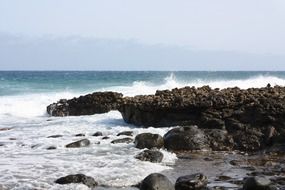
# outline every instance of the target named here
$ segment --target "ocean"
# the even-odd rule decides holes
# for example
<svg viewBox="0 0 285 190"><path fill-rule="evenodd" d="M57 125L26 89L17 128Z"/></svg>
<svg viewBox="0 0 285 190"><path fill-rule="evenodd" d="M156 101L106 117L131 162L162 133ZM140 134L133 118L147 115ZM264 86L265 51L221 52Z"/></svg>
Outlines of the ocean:
<svg viewBox="0 0 285 190"><path fill-rule="evenodd" d="M198 86L208 85L214 88L240 87L241 88L264 87L268 84L285 86L285 72L189 72L185 72L115 71L6 71L0 71L0 128L11 128L13 129L0 131L0 188L15 189L88 189L85 185L75 184L61 186L54 183L57 178L71 174L81 173L91 176L103 186L109 186L122 188L136 184L146 176L151 173L171 170L177 158L175 154L162 150L164 157L162 163L152 163L139 161L133 157L142 150L135 149L133 144L110 144L112 140L116 139L119 132L133 130L135 135L144 132L150 132L164 135L170 128L138 128L123 121L119 112L113 111L108 113L89 116L67 117L50 117L46 112L46 106L63 98L71 98L97 91L113 91L120 92L127 96L132 96L142 94L153 94L157 90L169 89L186 86ZM91 147L73 149L64 148L66 144L87 137L91 142ZM91 136L98 131L111 138L103 141L101 137ZM54 139L46 137L52 135L63 135L63 137ZM75 137L80 133L84 133L85 137ZM55 150L46 150L51 146L56 146Z"/></svg>

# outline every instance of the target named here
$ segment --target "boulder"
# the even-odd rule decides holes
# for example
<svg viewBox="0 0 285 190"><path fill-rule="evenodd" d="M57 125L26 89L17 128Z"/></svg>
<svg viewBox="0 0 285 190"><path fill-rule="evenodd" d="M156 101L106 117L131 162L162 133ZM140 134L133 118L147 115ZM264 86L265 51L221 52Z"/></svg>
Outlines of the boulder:
<svg viewBox="0 0 285 190"><path fill-rule="evenodd" d="M92 115L98 113L104 113L108 112L112 110L117 110L120 105L122 100L123 94L114 92L95 92L95 93L82 96L68 100L64 99L52 104L47 107L47 112L52 116L71 116L88 115Z"/></svg>
<svg viewBox="0 0 285 190"><path fill-rule="evenodd" d="M73 148L86 147L90 145L90 141L87 139L84 139L74 142L71 143L66 145L66 148Z"/></svg>
<svg viewBox="0 0 285 190"><path fill-rule="evenodd" d="M161 162L163 158L163 154L160 151L156 150L145 150L143 151L137 155L136 154L135 158L140 160L143 161L147 161L155 163L157 163Z"/></svg>
<svg viewBox="0 0 285 190"><path fill-rule="evenodd" d="M158 135L160 134L144 133L140 133L142 134L138 134L135 138L135 147L141 149L147 148L149 149L154 148L158 148L158 149L163 147L164 143L162 136Z"/></svg>
<svg viewBox="0 0 285 190"><path fill-rule="evenodd" d="M87 176L83 174L76 174L74 175L70 175L63 177L60 178L55 181L55 183L60 184L65 184L76 183L80 183L85 185L89 187L90 188L95 188L98 184L94 179L94 178Z"/></svg>
<svg viewBox="0 0 285 190"><path fill-rule="evenodd" d="M209 149L209 142L207 138L207 137L202 130L201 130L196 126L182 126L184 127L179 127L172 129L165 134L163 138L164 138L164 143L165 147L169 150L177 151L184 150L190 151L192 150L196 150Z"/></svg>
<svg viewBox="0 0 285 190"><path fill-rule="evenodd" d="M200 173L197 173L197 174L182 176L178 178L175 184L175 190L200 190L206 188L208 182L208 178L204 175Z"/></svg>
<svg viewBox="0 0 285 190"><path fill-rule="evenodd" d="M140 190L174 190L174 186L173 185L166 176L163 175L158 173L153 173L148 176L141 182L140 186Z"/></svg>
<svg viewBox="0 0 285 190"><path fill-rule="evenodd" d="M268 179L264 177L259 177L255 176L257 177L250 177L248 178L244 181L243 190L271 190L271 189L273 190L273 187L271 185L271 181Z"/></svg>

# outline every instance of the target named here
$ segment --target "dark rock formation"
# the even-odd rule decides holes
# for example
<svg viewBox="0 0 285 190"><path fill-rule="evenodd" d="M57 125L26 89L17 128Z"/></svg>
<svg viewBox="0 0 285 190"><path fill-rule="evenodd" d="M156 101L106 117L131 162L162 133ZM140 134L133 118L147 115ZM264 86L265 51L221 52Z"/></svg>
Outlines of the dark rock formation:
<svg viewBox="0 0 285 190"><path fill-rule="evenodd" d="M174 186L173 185L166 176L163 175L158 173L153 173L148 176L141 182L140 186L140 190L174 190Z"/></svg>
<svg viewBox="0 0 285 190"><path fill-rule="evenodd" d="M98 113L104 113L108 112L112 110L117 110L119 106L121 103L123 95L121 93L111 92L95 92L95 93L82 96L68 100L63 99L57 102L52 104L47 107L47 111L50 115L55 116L65 116L92 115Z"/></svg>
<svg viewBox="0 0 285 190"><path fill-rule="evenodd" d="M66 145L66 148L73 148L86 147L90 145L90 141L87 139L83 139L78 141L77 141Z"/></svg>
<svg viewBox="0 0 285 190"><path fill-rule="evenodd" d="M163 158L163 154L160 151L156 150L144 150L144 151L135 156L135 158L140 160L143 161L147 161L155 163L157 163L161 162Z"/></svg>
<svg viewBox="0 0 285 190"><path fill-rule="evenodd" d="M55 181L55 183L62 184L79 183L81 183L89 187L90 188L95 188L98 184L92 177L86 176L83 174L77 174L73 175L70 175L63 177L60 178Z"/></svg>
<svg viewBox="0 0 285 190"><path fill-rule="evenodd" d="M200 190L206 187L208 182L208 178L204 175L199 173L198 174L188 175L179 177L176 182L175 185L175 190Z"/></svg>
<svg viewBox="0 0 285 190"><path fill-rule="evenodd" d="M119 109L125 121L140 126L166 127L167 126L184 126L197 125L201 131L197 134L205 133L200 142L203 142L204 135L211 141L207 143L213 150L227 150L234 149L252 151L259 150L276 143L285 144L285 87L278 87L252 88L244 90L238 88L212 89L207 86L199 88L189 87L178 89L159 91L154 95L126 97ZM200 150L200 147L195 148Z"/></svg>
<svg viewBox="0 0 285 190"><path fill-rule="evenodd" d="M140 133L142 134L138 134L135 138L135 147L140 149L149 148L147 149L156 148L162 148L164 146L164 142L162 137L158 134L146 133Z"/></svg>
<svg viewBox="0 0 285 190"><path fill-rule="evenodd" d="M132 138L124 138L120 139L116 139L110 142L113 144L122 143L127 143L128 144L134 141L133 140Z"/></svg>
<svg viewBox="0 0 285 190"><path fill-rule="evenodd" d="M268 86L264 88L252 88L244 90L238 88L212 89L208 86L204 86L199 88L191 87L177 88L170 90L158 91L153 95L143 95L132 97L123 97L123 94L112 92L98 92L69 100L61 100L57 103L50 105L47 109L49 114L56 116L77 115L87 115L107 112L111 110L119 110L126 122L139 126L147 127L188 126L197 125L198 129L191 129L191 134L183 135L179 130L186 130L182 128L172 132L165 136L167 147L172 147L185 144L178 140L173 144L170 139L176 139L180 137L186 141L188 137L194 138L190 144L186 149L197 150L204 148L209 148L213 150L231 150L256 151L275 144L285 144L285 87L276 86L274 87ZM193 133L199 134L198 137L191 135ZM178 149L184 149L183 146Z"/></svg>

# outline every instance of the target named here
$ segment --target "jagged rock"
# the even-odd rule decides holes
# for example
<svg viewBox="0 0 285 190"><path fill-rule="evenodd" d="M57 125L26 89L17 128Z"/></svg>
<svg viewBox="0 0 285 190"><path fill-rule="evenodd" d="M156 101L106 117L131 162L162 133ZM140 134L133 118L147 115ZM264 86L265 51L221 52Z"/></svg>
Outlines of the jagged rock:
<svg viewBox="0 0 285 190"><path fill-rule="evenodd" d="M118 132L117 136L125 135L126 136L133 136L133 131L124 131L119 133Z"/></svg>
<svg viewBox="0 0 285 190"><path fill-rule="evenodd" d="M175 128L166 133L163 138L164 138L164 143L165 147L169 150L179 151L180 150L196 150L209 149L209 142L206 136L202 130L198 129L198 127L196 126L185 126L181 127Z"/></svg>
<svg viewBox="0 0 285 190"><path fill-rule="evenodd" d="M140 160L143 161L147 161L155 163L157 163L161 162L163 158L163 154L160 151L156 150L144 150L144 151L135 156L135 158Z"/></svg>
<svg viewBox="0 0 285 190"><path fill-rule="evenodd" d="M174 190L174 186L173 185L166 176L163 175L158 173L153 173L148 176L141 182L140 186L140 190Z"/></svg>
<svg viewBox="0 0 285 190"><path fill-rule="evenodd" d="M122 143L127 143L128 144L134 141L133 140L132 138L124 138L120 139L116 139L110 142L113 144Z"/></svg>
<svg viewBox="0 0 285 190"><path fill-rule="evenodd" d="M140 133L142 134L138 134L135 138L135 147L141 149L147 148L149 149L154 148L158 148L158 149L163 147L164 146L164 142L162 137L158 134L146 133Z"/></svg>
<svg viewBox="0 0 285 190"><path fill-rule="evenodd" d="M179 177L177 180L175 184L175 190L200 190L206 187L208 182L208 178L204 175L200 173L197 174L189 175Z"/></svg>
<svg viewBox="0 0 285 190"><path fill-rule="evenodd" d="M122 100L123 95L121 93L111 92L95 92L95 93L82 96L68 100L63 99L56 103L51 104L47 107L47 111L50 115L55 116L65 116L92 115L98 113L104 113L108 112L112 110L117 110L120 105L120 103Z"/></svg>
<svg viewBox="0 0 285 190"><path fill-rule="evenodd" d="M83 184L89 187L90 188L95 188L98 184L94 179L94 178L87 176L86 176L83 174L76 174L74 175L70 175L63 177L60 178L55 181L55 183L62 184L79 183Z"/></svg>
<svg viewBox="0 0 285 190"><path fill-rule="evenodd" d="M73 148L86 147L90 145L90 141L87 139L83 139L78 141L77 141L66 145L66 148Z"/></svg>

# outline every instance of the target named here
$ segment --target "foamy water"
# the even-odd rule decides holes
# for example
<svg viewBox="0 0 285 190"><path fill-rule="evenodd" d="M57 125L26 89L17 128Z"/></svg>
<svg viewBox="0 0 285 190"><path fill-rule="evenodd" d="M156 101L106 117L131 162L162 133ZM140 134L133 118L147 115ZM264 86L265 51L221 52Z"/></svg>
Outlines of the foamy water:
<svg viewBox="0 0 285 190"><path fill-rule="evenodd" d="M153 94L157 90L171 89L176 87L191 86L198 86L208 85L214 88L238 87L242 88L259 87L263 87L268 84L285 86L285 79L276 76L266 75L257 75L244 79L235 79L229 80L198 78L190 81L178 79L172 74L165 78L159 83L154 83L148 80L140 81L134 81L129 85L122 85L94 88L90 87L80 91L70 89L66 89L44 92L40 92L22 93L0 96L0 128L12 128L11 130L5 131L0 131L0 152L0 184L8 189L88 189L86 186L78 184L65 185L56 185L54 182L57 178L71 174L81 173L91 176L102 185L120 187L130 186L136 184L149 174L155 172L160 172L164 170L170 170L176 159L176 155L163 150L164 158L162 163L152 163L139 161L133 157L141 151L135 148L133 144L110 144L112 140L123 137L116 137L117 133L130 130L134 131L134 136L143 132L149 132L163 135L171 128L149 128L145 129L141 128L137 128L124 122L119 112L113 111L108 113L89 116L73 117L49 117L46 112L46 106L62 98L72 98L77 96L95 91L100 91L109 90L123 93L126 96L132 96L140 94ZM91 147L68 149L64 145L84 138L88 138L91 142ZM102 140L101 137L93 137L92 134L100 130L104 136L110 136L109 140ZM64 136L56 139L46 137L58 134ZM86 137L75 137L74 134L84 133ZM46 150L50 146L54 146L58 148L54 150Z"/></svg>

